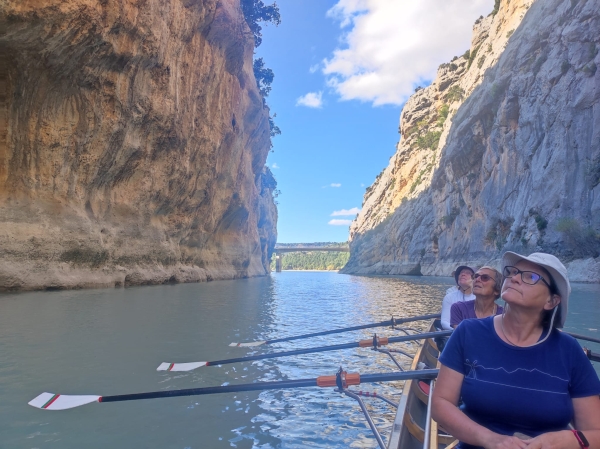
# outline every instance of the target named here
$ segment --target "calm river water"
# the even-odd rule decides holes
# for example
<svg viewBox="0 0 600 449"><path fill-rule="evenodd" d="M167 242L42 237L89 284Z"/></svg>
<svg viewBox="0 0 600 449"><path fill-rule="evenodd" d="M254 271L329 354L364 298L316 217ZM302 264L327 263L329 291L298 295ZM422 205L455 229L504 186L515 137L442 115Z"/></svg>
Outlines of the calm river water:
<svg viewBox="0 0 600 449"><path fill-rule="evenodd" d="M390 372L395 368L385 356L364 348L202 368L188 373L156 372L156 367L162 362L209 361L298 348L352 342L372 336L372 330L287 342L253 349L228 347L229 342L283 337L317 331L439 311L444 291L453 283L451 278L419 277L357 277L328 272L282 272L266 278L106 290L43 292L0 295L0 448L236 448L377 447L356 402L329 389L310 388L148 400L114 403L95 403L67 411L41 411L26 404L41 392L108 395L264 381L310 378L334 373L341 365L350 372ZM600 285L575 284L566 330L600 337ZM385 440L395 413L388 404L365 399ZM362 389L382 393L397 401L401 385L361 385ZM383 335L395 335L391 329L377 329ZM423 330L425 322L413 325ZM417 349L408 344L404 348L413 351ZM600 345L588 345L599 352Z"/></svg>

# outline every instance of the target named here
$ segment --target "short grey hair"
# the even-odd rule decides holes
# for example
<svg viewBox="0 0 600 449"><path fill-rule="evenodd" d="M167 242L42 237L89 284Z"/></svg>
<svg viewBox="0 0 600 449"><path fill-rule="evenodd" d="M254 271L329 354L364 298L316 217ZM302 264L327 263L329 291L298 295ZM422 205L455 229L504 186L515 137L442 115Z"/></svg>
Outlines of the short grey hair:
<svg viewBox="0 0 600 449"><path fill-rule="evenodd" d="M496 299L500 298L500 294L504 277L501 272L497 270L497 269L490 266L482 266L476 271L479 271L483 269L486 269L492 271L492 275L495 281L494 290L498 292L498 293L495 299Z"/></svg>

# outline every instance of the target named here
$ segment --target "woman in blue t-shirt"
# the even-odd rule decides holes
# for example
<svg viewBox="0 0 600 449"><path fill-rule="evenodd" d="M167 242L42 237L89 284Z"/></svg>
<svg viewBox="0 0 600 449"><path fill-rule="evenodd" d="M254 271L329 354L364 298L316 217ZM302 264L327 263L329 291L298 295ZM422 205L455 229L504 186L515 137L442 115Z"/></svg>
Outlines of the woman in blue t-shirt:
<svg viewBox="0 0 600 449"><path fill-rule="evenodd" d="M476 447L506 449L518 448L539 449L600 448L600 380L576 339L555 329L563 326L567 313L570 285L564 265L554 256L543 253L534 253L527 257L507 251L503 258L505 280L502 287L502 297L506 303L504 314L477 320L466 320L459 324L439 358L442 365L433 395L433 417L450 433L460 440L460 448ZM575 430L567 429L571 422ZM458 408L459 398L463 404Z"/></svg>

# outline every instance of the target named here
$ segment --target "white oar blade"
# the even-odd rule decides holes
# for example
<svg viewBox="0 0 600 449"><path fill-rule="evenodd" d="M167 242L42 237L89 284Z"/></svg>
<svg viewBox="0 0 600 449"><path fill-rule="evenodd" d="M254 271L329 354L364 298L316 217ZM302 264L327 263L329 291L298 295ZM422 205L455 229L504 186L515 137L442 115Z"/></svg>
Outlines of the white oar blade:
<svg viewBox="0 0 600 449"><path fill-rule="evenodd" d="M255 341L257 342L253 342L241 343L233 342L228 345L231 347L253 347L262 345L266 343L266 341Z"/></svg>
<svg viewBox="0 0 600 449"><path fill-rule="evenodd" d="M207 362L201 362L177 363L162 363L157 369L157 371L191 371L200 367L207 365Z"/></svg>
<svg viewBox="0 0 600 449"><path fill-rule="evenodd" d="M44 392L29 402L28 404L39 409L50 410L62 410L69 409L88 404L93 402L97 402L100 398L100 396L92 395L83 395L79 396L73 395L62 395Z"/></svg>

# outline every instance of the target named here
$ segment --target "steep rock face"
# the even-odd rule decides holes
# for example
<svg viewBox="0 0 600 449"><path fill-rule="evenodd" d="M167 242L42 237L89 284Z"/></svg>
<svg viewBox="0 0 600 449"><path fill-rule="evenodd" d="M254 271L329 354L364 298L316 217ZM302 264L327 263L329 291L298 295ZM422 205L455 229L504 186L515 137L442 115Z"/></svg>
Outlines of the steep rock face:
<svg viewBox="0 0 600 449"><path fill-rule="evenodd" d="M0 44L4 50L0 55L3 126L0 130L0 289L71 288L194 281L266 275L274 243L277 214L271 193L275 182L264 165L270 146L269 114L257 89L252 69L253 39L237 0L10 0L0 5Z"/></svg>
<svg viewBox="0 0 600 449"><path fill-rule="evenodd" d="M362 211L351 226L351 258L344 271L348 273L408 274L449 274L459 262L481 264L499 257L507 249L528 252L543 250L555 253L567 260L578 260L574 280L598 280L600 265L594 258L598 256L600 157L600 73L595 69L600 62L600 3L588 0L509 1L503 0L498 14L479 19L475 25L470 53L440 67L432 85L415 93L405 105L401 118L401 140L390 164L367 191Z"/></svg>

